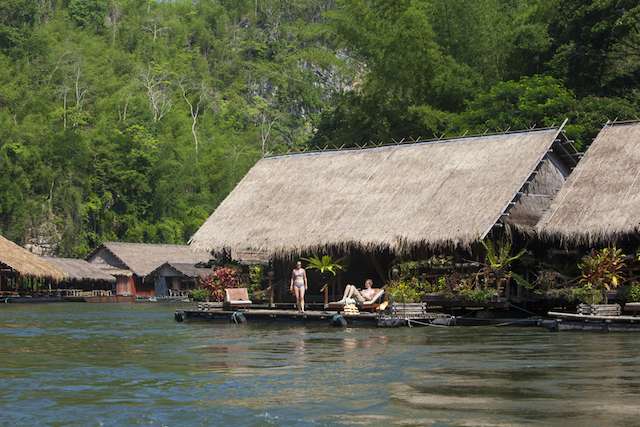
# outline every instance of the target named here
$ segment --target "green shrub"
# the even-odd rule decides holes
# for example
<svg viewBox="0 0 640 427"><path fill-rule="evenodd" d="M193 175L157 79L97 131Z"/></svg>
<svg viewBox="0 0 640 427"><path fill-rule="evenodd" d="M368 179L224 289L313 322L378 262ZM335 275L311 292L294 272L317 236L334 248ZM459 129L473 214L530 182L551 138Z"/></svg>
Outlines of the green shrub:
<svg viewBox="0 0 640 427"><path fill-rule="evenodd" d="M391 281L387 288L387 292L392 295L397 293L394 297L394 301L399 302L419 302L422 295L423 294L428 291L430 284L425 281L421 281L416 278L410 279L400 279Z"/></svg>
<svg viewBox="0 0 640 427"><path fill-rule="evenodd" d="M249 272L251 283L249 290L250 293L255 292L260 290L264 279L264 266L257 264L259 265L253 265L249 266Z"/></svg>
<svg viewBox="0 0 640 427"><path fill-rule="evenodd" d="M193 301L200 302L205 302L210 295L210 292L204 289L195 289L190 292L190 297L191 297Z"/></svg>
<svg viewBox="0 0 640 427"><path fill-rule="evenodd" d="M489 288L485 289L475 288L477 289L470 290L463 293L463 296L467 299L473 302L480 304L485 304L491 301L493 296L497 291L495 288Z"/></svg>
<svg viewBox="0 0 640 427"><path fill-rule="evenodd" d="M626 302L640 302L640 282L635 281L620 287L619 295L622 300Z"/></svg>

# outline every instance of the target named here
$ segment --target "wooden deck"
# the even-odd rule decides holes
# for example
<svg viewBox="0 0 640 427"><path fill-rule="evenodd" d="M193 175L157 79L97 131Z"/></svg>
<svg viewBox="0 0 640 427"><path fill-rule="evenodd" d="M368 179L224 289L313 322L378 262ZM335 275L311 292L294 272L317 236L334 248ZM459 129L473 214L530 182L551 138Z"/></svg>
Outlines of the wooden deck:
<svg viewBox="0 0 640 427"><path fill-rule="evenodd" d="M414 306L408 306L396 305L395 309L386 311L382 313L360 312L359 314L350 314L319 310L310 310L300 314L294 310L255 308L239 311L234 311L214 308L195 310L175 310L175 320L179 322L188 321L214 321L230 323L241 323L296 324L315 325L391 327L400 326L416 326L436 324L441 325L449 324L448 320L452 317L441 313L427 312L421 303Z"/></svg>
<svg viewBox="0 0 640 427"><path fill-rule="evenodd" d="M549 329L563 331L605 331L622 332L633 331L640 332L640 317L621 315L610 315L578 314L558 312L549 312L548 315L556 319L556 324L550 324Z"/></svg>
<svg viewBox="0 0 640 427"><path fill-rule="evenodd" d="M229 323L235 323L234 318L241 314L249 323L268 323L272 324L277 323L289 324L330 325L331 321L337 314L323 311L307 311L301 314L291 310L267 309L254 309L239 311L234 311L214 309L208 310L176 310L176 321L192 320L207 321L219 321ZM371 313L361 313L357 315L342 315L349 325L366 326L377 326L378 322L378 315ZM184 313L185 316L180 317L180 313ZM244 323L241 320L236 323Z"/></svg>

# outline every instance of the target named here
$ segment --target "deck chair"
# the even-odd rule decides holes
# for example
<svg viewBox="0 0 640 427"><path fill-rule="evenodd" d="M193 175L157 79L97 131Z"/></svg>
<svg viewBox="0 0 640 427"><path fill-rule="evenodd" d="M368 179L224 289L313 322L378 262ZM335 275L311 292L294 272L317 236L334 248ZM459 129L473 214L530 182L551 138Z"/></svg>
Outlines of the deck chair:
<svg viewBox="0 0 640 427"><path fill-rule="evenodd" d="M247 288L229 288L225 290L224 307L228 310L234 310L242 308L247 309L252 303L248 296Z"/></svg>
<svg viewBox="0 0 640 427"><path fill-rule="evenodd" d="M358 307L360 311L374 311L380 305L382 297L385 292L385 288L372 288L375 292L372 300L366 301L362 304L363 305ZM331 302L325 305L325 310L339 311L343 311L344 307L343 303L335 302Z"/></svg>

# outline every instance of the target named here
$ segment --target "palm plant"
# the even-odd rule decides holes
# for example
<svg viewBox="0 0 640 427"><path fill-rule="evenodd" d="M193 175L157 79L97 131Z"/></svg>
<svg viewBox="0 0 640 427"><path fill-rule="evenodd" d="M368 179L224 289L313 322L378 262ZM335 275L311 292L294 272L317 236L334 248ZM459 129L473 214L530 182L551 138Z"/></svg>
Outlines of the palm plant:
<svg viewBox="0 0 640 427"><path fill-rule="evenodd" d="M512 248L512 241L503 239L499 242L494 242L489 239L480 239L486 251L486 260L489 269L493 274L499 290L500 290L500 283L508 281L509 278L513 278L515 282L528 289L534 286L521 276L510 269L511 264L515 261L524 257L529 252L524 248L514 255L511 254Z"/></svg>
<svg viewBox="0 0 640 427"><path fill-rule="evenodd" d="M335 260L331 255L326 255L319 257L314 251L313 257L307 258L301 258L310 264L306 267L309 269L316 270L325 278L330 272L334 277L339 270L346 271L346 267L342 264L346 256Z"/></svg>

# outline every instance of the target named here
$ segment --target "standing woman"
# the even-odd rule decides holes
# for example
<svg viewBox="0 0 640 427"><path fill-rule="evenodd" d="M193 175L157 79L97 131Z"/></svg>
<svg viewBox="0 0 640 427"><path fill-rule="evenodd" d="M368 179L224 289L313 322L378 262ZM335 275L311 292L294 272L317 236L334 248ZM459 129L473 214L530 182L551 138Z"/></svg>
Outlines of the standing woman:
<svg viewBox="0 0 640 427"><path fill-rule="evenodd" d="M304 299L305 293L308 288L307 278L305 269L303 269L300 261L298 261L294 270L293 268L290 289L291 291L295 292L298 313L304 313L305 305Z"/></svg>

